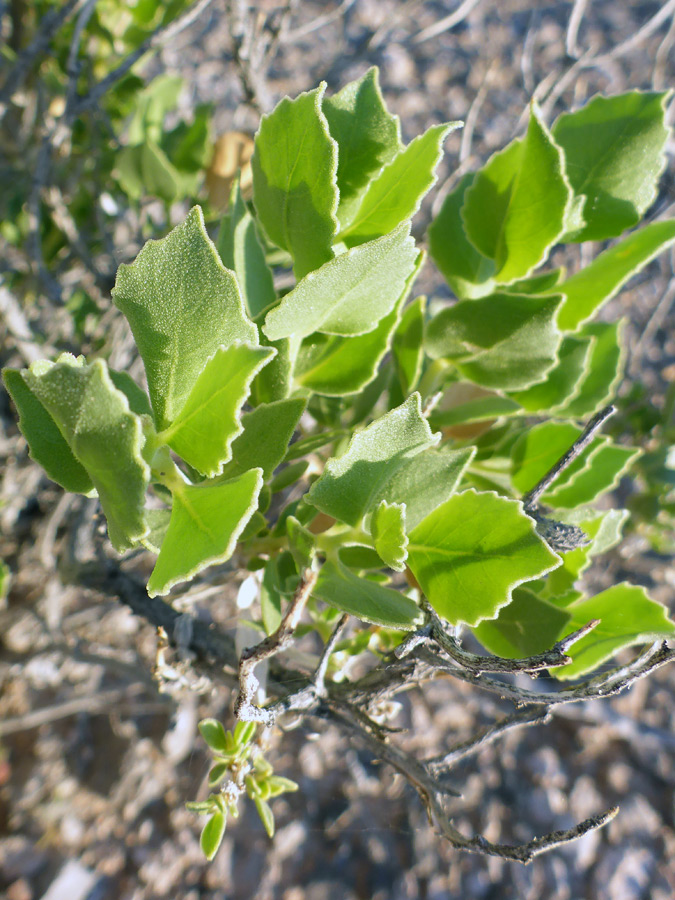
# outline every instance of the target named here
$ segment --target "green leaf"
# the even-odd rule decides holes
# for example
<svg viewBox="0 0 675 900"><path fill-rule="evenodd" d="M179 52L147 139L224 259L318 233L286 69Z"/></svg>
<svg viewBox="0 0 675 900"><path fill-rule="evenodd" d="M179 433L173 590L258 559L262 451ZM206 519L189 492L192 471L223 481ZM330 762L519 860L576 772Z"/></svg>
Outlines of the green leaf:
<svg viewBox="0 0 675 900"><path fill-rule="evenodd" d="M222 812L218 811L211 816L204 827L201 833L200 844L202 851L210 862L215 856L219 848L225 833L226 827L226 815Z"/></svg>
<svg viewBox="0 0 675 900"><path fill-rule="evenodd" d="M26 370L20 370L5 368L2 373L5 385L19 413L19 427L27 442L31 458L43 468L50 479L62 486L65 490L89 495L95 488L87 471L76 458L58 427L56 422L25 381Z"/></svg>
<svg viewBox="0 0 675 900"><path fill-rule="evenodd" d="M631 277L642 270L648 263L675 243L675 219L648 224L600 254L589 264L560 284L556 290L562 292L565 298L559 313L559 325L562 329L573 330L596 313L608 300L612 298Z"/></svg>
<svg viewBox="0 0 675 900"><path fill-rule="evenodd" d="M594 414L612 400L623 377L625 352L621 340L625 319L612 323L588 323L582 330L582 337L592 337L591 357L588 366L588 372L569 403L564 406L561 411L566 416L581 418Z"/></svg>
<svg viewBox="0 0 675 900"><path fill-rule="evenodd" d="M233 552L238 538L256 509L257 501L263 482L262 470L256 468L228 481L204 482L197 485L184 484L173 491L173 506L170 524L148 584L149 596L165 595L176 584L190 579L209 565L225 562Z"/></svg>
<svg viewBox="0 0 675 900"><path fill-rule="evenodd" d="M115 173L121 188L128 197L137 200L149 196L158 197L168 203L174 202L180 192L180 179L179 174L160 146L150 139L139 145L123 147L117 155L115 162Z"/></svg>
<svg viewBox="0 0 675 900"><path fill-rule="evenodd" d="M370 183L359 206L349 224L339 237L349 246L360 244L391 232L417 212L424 197L437 180L435 171L442 157L442 145L448 134L462 125L458 121L434 126L416 138L393 158Z"/></svg>
<svg viewBox="0 0 675 900"><path fill-rule="evenodd" d="M572 193L566 178L562 151L553 140L541 118L537 106L533 102L526 136L493 155L466 191L462 215L468 238L481 254L495 261L496 271L494 277L498 282L508 282L527 275L545 260L551 247L557 242L564 230L567 209L571 201Z"/></svg>
<svg viewBox="0 0 675 900"><path fill-rule="evenodd" d="M298 570L308 567L311 563L315 554L315 537L298 519L291 515L286 520L286 531L288 538L289 549L295 561Z"/></svg>
<svg viewBox="0 0 675 900"><path fill-rule="evenodd" d="M403 394L408 395L416 386L421 374L424 357L424 347L423 343L426 297L419 297L405 308L393 336L392 349L396 365L396 369Z"/></svg>
<svg viewBox="0 0 675 900"><path fill-rule="evenodd" d="M375 329L365 334L352 337L334 337L316 333L304 339L299 351L295 368L295 378L299 386L318 394L337 397L361 392L361 396L354 404L355 415L360 401L368 402L367 392L362 389L376 380L382 360L388 351L392 337L400 319L400 312L424 259L424 253L417 255L416 265L408 278L398 301L391 313L383 318Z"/></svg>
<svg viewBox="0 0 675 900"><path fill-rule="evenodd" d="M163 508L155 509L145 508L145 518L148 529L148 533L141 539L141 544L147 549L158 555L170 523L171 514L171 510Z"/></svg>
<svg viewBox="0 0 675 900"><path fill-rule="evenodd" d="M282 619L283 584L277 566L277 558L271 557L265 566L260 593L261 610L263 625L267 635L273 634L278 628Z"/></svg>
<svg viewBox="0 0 675 900"><path fill-rule="evenodd" d="M558 268L535 274L529 277L517 280L504 287L504 289L514 293L533 294L540 294L550 292L556 293L555 288L560 282L564 274L564 268Z"/></svg>
<svg viewBox="0 0 675 900"><path fill-rule="evenodd" d="M207 477L219 475L232 454L231 443L243 431L239 421L241 409L248 395L251 382L256 374L274 354L274 349L236 343L226 348L219 348L199 375L187 400L170 426L157 437L167 444L191 466Z"/></svg>
<svg viewBox="0 0 675 900"><path fill-rule="evenodd" d="M113 294L114 303L128 319L144 364L157 427L162 430L170 425L183 407L206 363L221 346L228 346L237 341L257 343L257 329L246 317L234 274L224 268L206 232L201 210L195 206L188 215L184 223L178 226L163 240L148 242L131 265L120 265Z"/></svg>
<svg viewBox="0 0 675 900"><path fill-rule="evenodd" d="M622 476L640 453L639 449L608 444L598 448L590 454L587 467L582 471L567 485L547 491L543 497L544 502L558 508L572 508L593 502L601 494L615 487Z"/></svg>
<svg viewBox="0 0 675 900"><path fill-rule="evenodd" d="M268 480L279 464L283 461L287 451L289 442L295 431L306 406L306 400L302 398L291 398L270 403L260 404L256 409L243 415L241 421L243 430L232 445L233 463L242 471L258 466L262 468L264 480Z"/></svg>
<svg viewBox="0 0 675 900"><path fill-rule="evenodd" d="M304 337L316 331L344 336L364 334L374 329L379 321L392 311L417 263L419 253L410 234L410 222L406 223L391 233L343 253L300 281L266 317L263 331L270 340L293 336Z"/></svg>
<svg viewBox="0 0 675 900"><path fill-rule="evenodd" d="M438 437L433 435L421 412L421 398L415 393L399 407L390 411L358 433L354 434L346 451L341 457L329 460L321 476L312 486L306 497L307 501L323 512L351 525L357 525L365 513L383 498L382 494L391 478L404 462L437 443Z"/></svg>
<svg viewBox="0 0 675 900"><path fill-rule="evenodd" d="M451 497L429 515L409 533L408 565L434 609L452 624L465 623L473 627L484 619L494 618L500 608L511 602L511 590L528 580L541 576L559 564L560 560L536 533L533 520L526 516L519 502L501 497L493 493L478 493L471 489Z"/></svg>
<svg viewBox="0 0 675 900"><path fill-rule="evenodd" d="M332 97L324 97L322 107L331 135L338 145L337 181L340 199L337 216L343 229L349 224L373 176L401 150L399 118L389 113L382 97L379 84L377 67L372 67L359 79L348 84Z"/></svg>
<svg viewBox="0 0 675 900"><path fill-rule="evenodd" d="M469 173L462 178L455 189L447 195L438 214L431 224L428 231L430 255L458 298L463 299L473 299L493 293L495 286L494 276L495 268L494 261L480 253L467 237L461 213L467 191L473 183L477 173Z"/></svg>
<svg viewBox="0 0 675 900"><path fill-rule="evenodd" d="M404 571L407 556L406 511L405 504L390 504L384 499L374 510L370 524L370 528L375 544L375 549L387 566L397 571Z"/></svg>
<svg viewBox="0 0 675 900"><path fill-rule="evenodd" d="M144 516L144 502L151 471L142 457L143 434L140 418L130 411L126 396L114 387L104 362L99 359L88 365L65 354L55 363L39 362L23 372L25 383L53 419L74 456L87 472L97 492L107 520L111 542L117 551L130 550L148 531Z"/></svg>
<svg viewBox="0 0 675 900"><path fill-rule="evenodd" d="M293 371L300 341L295 339L284 339L272 342L262 335L261 340L262 345L276 350L276 356L263 369L256 377L252 385L249 401L252 405L256 406L262 403L269 403L288 398L293 385Z"/></svg>
<svg viewBox="0 0 675 900"><path fill-rule="evenodd" d="M213 718L208 718L200 721L198 727L203 739L209 747L217 753L222 752L226 752L228 749L226 742L225 730L222 724L217 720Z"/></svg>
<svg viewBox="0 0 675 900"><path fill-rule="evenodd" d="M448 409L434 409L429 417L430 424L435 428L441 428L478 421L512 415L522 411L522 407L512 399L494 394L490 394L465 403L459 404Z"/></svg>
<svg viewBox="0 0 675 900"><path fill-rule="evenodd" d="M254 220L250 214L242 197L238 179L233 186L231 194L228 213L222 218L218 236L217 249L224 266L234 272L249 316L254 319L277 301L272 272L266 262L264 249L260 241Z"/></svg>
<svg viewBox="0 0 675 900"><path fill-rule="evenodd" d="M126 395L129 405L131 411L138 415L149 415L152 419L152 408L147 393L139 387L133 379L125 372L118 371L108 368L108 373L112 382L116 388Z"/></svg>
<svg viewBox="0 0 675 900"><path fill-rule="evenodd" d="M337 145L329 134L327 122L321 108L325 86L323 82L317 89L300 95L293 100L284 97L270 115L263 116L255 141L255 150L252 161L254 207L259 221L271 241L292 255L297 280L333 258L332 244L338 225L336 216L338 197L336 178L337 166Z"/></svg>
<svg viewBox="0 0 675 900"><path fill-rule="evenodd" d="M564 338L561 344L556 365L547 373L546 380L523 391L510 392L509 396L529 412L544 410L551 413L573 400L584 381L589 376L593 342L591 337L579 337L571 335Z"/></svg>
<svg viewBox="0 0 675 900"><path fill-rule="evenodd" d="M656 198L658 182L666 166L665 149L669 131L665 124L665 105L670 94L634 91L608 98L597 96L578 111L561 115L553 126L553 136L564 152L569 180L576 194L586 196L583 212L586 225L565 239L578 241L601 240L616 236L636 224Z"/></svg>
<svg viewBox="0 0 675 900"><path fill-rule="evenodd" d="M566 608L573 619L565 630L565 634L577 629L594 619L600 619L600 623L587 635L574 644L569 653L573 660L570 665L549 671L552 676L561 680L576 678L595 669L625 647L652 642L675 634L675 623L668 618L666 609L660 604L650 599L644 588L621 582L593 597L580 599Z"/></svg>
<svg viewBox="0 0 675 900"><path fill-rule="evenodd" d="M285 489L303 476L309 465L309 460L301 460L283 467L274 477L271 482L270 487L273 493L281 491Z"/></svg>
<svg viewBox="0 0 675 900"><path fill-rule="evenodd" d="M420 610L415 602L400 592L380 585L352 573L340 562L327 560L322 567L316 584L313 590L313 596L340 610L367 622L405 630L412 630L420 617Z"/></svg>
<svg viewBox="0 0 675 900"><path fill-rule="evenodd" d="M572 617L568 612L548 602L526 588L518 588L513 591L513 601L499 611L497 618L481 622L474 630L474 634L485 648L496 655L507 658L521 658L541 653L551 649L563 634L571 630L568 625Z"/></svg>
<svg viewBox="0 0 675 900"><path fill-rule="evenodd" d="M393 472L382 490L381 497L390 503L406 503L406 523L408 530L414 527L445 500L452 495L460 481L465 470L474 456L475 448L471 447L455 450L445 446L437 449L432 448L403 461Z"/></svg>
<svg viewBox="0 0 675 900"><path fill-rule="evenodd" d="M305 456L326 445L340 439L346 435L346 432L341 430L327 431L323 431L302 437L290 445L285 457L286 462Z"/></svg>
<svg viewBox="0 0 675 900"><path fill-rule="evenodd" d="M511 481L517 491L524 494L533 488L539 481L571 447L581 434L581 430L568 422L544 422L525 431L515 442L511 451L512 466ZM597 439L559 476L558 483L567 483L571 476L586 465L590 451L598 447L602 439Z"/></svg>
<svg viewBox="0 0 675 900"><path fill-rule="evenodd" d="M556 326L556 314L562 296L541 296L519 295L503 292L479 299L462 301L438 313L428 324L425 344L429 357L449 359L466 379L483 386L500 390L525 388L542 380L555 364L561 336Z"/></svg>
<svg viewBox="0 0 675 900"><path fill-rule="evenodd" d="M269 838L274 837L275 828L274 815L268 803L259 796L254 796L253 798L257 811Z"/></svg>

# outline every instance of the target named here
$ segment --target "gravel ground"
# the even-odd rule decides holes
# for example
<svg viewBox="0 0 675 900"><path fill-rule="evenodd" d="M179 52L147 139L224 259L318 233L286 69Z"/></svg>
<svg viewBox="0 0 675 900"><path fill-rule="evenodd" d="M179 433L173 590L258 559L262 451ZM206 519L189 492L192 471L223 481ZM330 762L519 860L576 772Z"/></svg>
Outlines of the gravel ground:
<svg viewBox="0 0 675 900"><path fill-rule="evenodd" d="M122 608L71 584L69 563L99 524L93 502L62 495L28 460L6 397L0 394L0 451L4 472L0 518L0 553L16 574L6 607L0 611L0 885L9 900L149 900L155 898L226 900L391 900L535 900L670 900L675 894L675 669L661 670L618 699L566 709L548 725L513 733L460 769L462 797L451 809L461 830L483 832L490 840L522 841L619 804L622 811L609 827L536 860L529 866L458 853L433 833L417 798L399 777L344 741L334 728L282 734L274 753L276 770L298 781L300 792L275 802L278 833L271 844L250 810L229 830L215 862L205 865L198 846L199 823L182 805L203 791L208 761L195 737L197 720L207 714L229 717L232 697L204 686L201 694L182 683L161 695L151 674L156 652L155 631ZM400 116L406 141L434 122L464 118L468 128L450 136L437 199L459 164L470 168L515 134L534 90L554 91L543 104L550 117L596 93L674 85L673 14L648 35L639 31L667 3L595 1L587 7L578 34L581 63L564 54L572 3L477 2L459 24L421 40L460 4L455 2L356 1L299 3L268 72L267 87L274 100L326 81L332 91L377 63L387 104ZM214 2L197 24L164 50L155 65L183 74L188 84L184 103L214 102L216 130L255 130L258 115L244 105L221 2ZM675 342L666 316L660 327L652 316L672 274L672 261L664 257L606 310L606 317L628 316L632 371L659 404L675 363ZM441 680L407 697L400 715L407 745L428 751L469 734L497 710L468 687ZM655 554L635 535L593 577L599 585L626 571L673 609L673 560ZM195 608L227 628L235 622L232 596L215 581L192 599ZM675 201L673 146L658 210ZM428 266L419 290L441 290L437 274ZM138 558L131 565L141 574L148 562ZM593 47L595 65L582 54ZM423 235L426 207L416 230Z"/></svg>

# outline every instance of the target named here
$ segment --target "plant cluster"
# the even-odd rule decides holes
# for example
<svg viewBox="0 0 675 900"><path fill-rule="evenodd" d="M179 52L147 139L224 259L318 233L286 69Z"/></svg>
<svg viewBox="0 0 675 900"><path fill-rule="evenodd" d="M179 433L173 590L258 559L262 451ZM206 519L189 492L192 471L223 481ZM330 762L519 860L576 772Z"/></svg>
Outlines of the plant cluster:
<svg viewBox="0 0 675 900"><path fill-rule="evenodd" d="M164 239L150 242L118 272L112 299L130 325L145 371L147 391L101 358L89 361L69 354L3 373L32 456L64 489L99 498L117 552L145 548L157 557L147 587L149 598L163 597L212 566L229 562L257 581L260 605L257 627L268 636L238 659L239 721L271 724L285 710L331 711L410 777L437 821L440 762L413 770L387 743L368 712L399 690L445 669L536 709L508 723L541 720L542 706L614 692L672 656L660 643L675 633L675 624L643 588L623 582L589 597L579 580L591 562L619 541L627 511L594 508L639 457L641 450L597 433L623 374L622 323L597 320L598 311L635 274L675 241L675 220L655 221L633 230L653 203L665 162L665 94L636 92L594 99L548 126L534 103L525 133L457 183L429 227L429 251L457 300L410 296L425 255L411 236L411 219L435 182L445 137L461 123L438 124L405 145L372 70L330 97L323 86L282 102L262 120L254 143L252 203L235 187L214 243L198 206ZM311 630L325 644L314 675L293 694L279 687L277 704L256 705L254 667ZM646 643L655 645L634 664L557 692L526 694L484 674L544 670L560 682L596 674L619 650ZM203 724L219 778L248 758L249 728L240 725L229 741L221 725ZM550 262L557 246L619 238L572 275ZM287 789L259 764L249 791L269 832L266 796ZM209 799L208 855L222 838L229 800ZM373 665L365 680L351 683L345 667L356 657ZM446 823L442 831L459 846L487 850L486 841L465 839ZM476 656L461 645L462 628L494 656ZM529 858L552 842L528 845L517 858ZM363 623L347 635L348 616Z"/></svg>

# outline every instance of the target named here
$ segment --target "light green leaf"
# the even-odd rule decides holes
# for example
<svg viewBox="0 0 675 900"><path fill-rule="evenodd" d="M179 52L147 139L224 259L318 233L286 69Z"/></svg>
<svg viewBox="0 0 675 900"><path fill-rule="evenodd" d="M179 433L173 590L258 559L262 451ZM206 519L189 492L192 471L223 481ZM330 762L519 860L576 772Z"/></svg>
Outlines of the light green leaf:
<svg viewBox="0 0 675 900"><path fill-rule="evenodd" d="M277 301L272 272L266 262L264 249L259 239L255 223L246 206L237 179L232 189L228 211L221 221L217 244L217 249L224 266L234 272L249 316L254 319Z"/></svg>
<svg viewBox="0 0 675 900"><path fill-rule="evenodd" d="M267 635L273 634L278 628L282 620L283 590L282 581L278 570L276 557L272 557L266 562L260 589L260 598L263 626Z"/></svg>
<svg viewBox="0 0 675 900"><path fill-rule="evenodd" d="M265 336L261 334L261 345L277 350L276 355L255 378L251 388L249 402L254 406L264 403L269 403L288 398L293 385L293 371L300 343L300 339L282 339L278 341L268 341Z"/></svg>
<svg viewBox="0 0 675 900"><path fill-rule="evenodd" d="M465 403L459 404L448 409L434 409L429 417L430 424L435 428L441 428L478 421L513 415L522 411L522 407L515 400L495 394L490 394Z"/></svg>
<svg viewBox="0 0 675 900"><path fill-rule="evenodd" d="M139 387L133 379L125 372L118 371L108 368L108 373L112 382L116 388L126 395L129 404L130 410L138 415L149 415L152 419L152 408L147 393Z"/></svg>
<svg viewBox="0 0 675 900"><path fill-rule="evenodd" d="M267 834L270 839L274 836L275 830L275 824L274 815L268 803L259 796L255 795L253 799L259 816Z"/></svg>
<svg viewBox="0 0 675 900"><path fill-rule="evenodd" d="M561 562L536 532L533 520L525 515L520 502L500 497L493 493L478 493L471 489L451 497L429 515L409 533L408 565L434 609L452 624L465 623L473 627L484 619L494 618L500 608L511 602L511 591L524 582L543 575Z"/></svg>
<svg viewBox="0 0 675 900"><path fill-rule="evenodd" d="M382 493L393 476L404 462L437 443L438 436L434 436L421 412L421 401L418 393L414 393L399 407L390 411L358 433L354 434L346 451L341 457L329 460L321 476L312 486L306 497L307 501L323 512L351 525L357 525L365 513L383 498Z"/></svg>
<svg viewBox="0 0 675 900"><path fill-rule="evenodd" d="M601 494L615 487L632 463L642 451L639 449L607 444L598 448L590 454L587 467L566 485L546 492L543 497L545 503L558 508L572 508L593 502Z"/></svg>
<svg viewBox="0 0 675 900"><path fill-rule="evenodd" d="M316 584L313 590L313 596L340 610L367 622L405 630L412 630L420 617L420 611L416 603L402 593L353 574L341 563L327 560L322 567Z"/></svg>
<svg viewBox="0 0 675 900"><path fill-rule="evenodd" d="M286 531L288 538L289 549L295 561L298 570L308 567L311 563L315 554L315 536L294 516L290 515L286 520Z"/></svg>
<svg viewBox="0 0 675 900"><path fill-rule="evenodd" d="M399 118L389 113L382 97L379 84L377 67L372 67L359 79L348 84L332 97L324 97L322 107L331 135L338 144L338 158L337 181L340 199L338 210L338 218L343 229L349 224L373 176L401 150Z"/></svg>
<svg viewBox="0 0 675 900"><path fill-rule="evenodd" d="M148 529L148 533L141 539L141 543L144 547L157 555L159 553L169 525L171 516L171 510L167 508L146 508L144 513Z"/></svg>
<svg viewBox="0 0 675 900"><path fill-rule="evenodd" d="M529 277L517 280L504 287L503 289L513 293L532 294L540 294L549 292L556 293L555 288L560 282L564 274L564 269L558 268L535 274Z"/></svg>
<svg viewBox="0 0 675 900"><path fill-rule="evenodd" d="M200 374L186 402L168 429L158 435L159 439L168 445L190 465L208 478L221 474L224 463L231 459L231 442L243 431L239 421L242 406L246 400L253 378L274 354L274 349L235 343L226 348L219 348Z"/></svg>
<svg viewBox="0 0 675 900"><path fill-rule="evenodd" d="M228 749L224 727L219 721L213 718L207 718L200 721L198 727L202 737L211 750L218 752L225 753Z"/></svg>
<svg viewBox="0 0 675 900"><path fill-rule="evenodd" d="M493 155L466 191L462 214L468 238L481 254L495 261L496 271L494 277L496 281L507 282L524 277L545 260L551 247L557 242L564 230L567 209L571 202L572 192L566 179L562 151L553 140L541 118L537 105L532 103L527 135Z"/></svg>
<svg viewBox="0 0 675 900"><path fill-rule="evenodd" d="M263 330L270 340L293 336L304 337L316 331L339 335L359 335L373 330L379 321L393 309L417 263L419 254L410 235L410 224L409 221L391 233L345 252L308 275L267 314Z"/></svg>
<svg viewBox="0 0 675 900"><path fill-rule="evenodd" d="M583 418L593 414L602 408L614 398L617 388L623 377L625 350L621 343L625 320L611 323L589 323L582 328L581 336L593 338L590 360L588 364L588 373L576 390L570 402L564 405L561 411L565 416Z"/></svg>
<svg viewBox="0 0 675 900"><path fill-rule="evenodd" d="M392 349L402 393L407 396L416 386L421 374L424 357L424 346L423 342L426 298L422 296L417 298L403 311L400 321L394 333Z"/></svg>
<svg viewBox="0 0 675 900"><path fill-rule="evenodd" d="M209 565L225 562L233 553L238 538L256 509L257 501L263 482L262 469L255 468L229 481L204 482L197 485L186 484L173 491L173 506L170 524L148 584L149 596L166 595L175 584L189 580Z"/></svg>
<svg viewBox="0 0 675 900"><path fill-rule="evenodd" d="M88 365L65 354L54 364L41 361L22 373L25 383L53 419L74 456L86 471L96 489L107 520L111 542L117 551L130 550L148 531L144 516L144 502L151 471L142 456L143 435L140 418L130 412L127 397L114 387L104 362L99 359Z"/></svg>
<svg viewBox="0 0 675 900"><path fill-rule="evenodd" d="M548 602L526 588L521 587L514 590L512 602L500 610L496 619L482 621L474 630L474 634L483 646L493 654L506 658L520 658L534 655L550 650L563 634L571 630L568 625L572 617L568 612Z"/></svg>
<svg viewBox="0 0 675 900"><path fill-rule="evenodd" d="M565 336L561 344L556 365L547 373L546 380L523 391L510 392L509 396L529 412L546 410L549 414L574 399L583 382L589 375L593 341L591 337Z"/></svg>
<svg viewBox="0 0 675 900"><path fill-rule="evenodd" d="M405 504L390 504L384 499L374 510L370 524L370 528L375 544L375 549L386 565L397 571L404 571L407 556L406 511Z"/></svg>
<svg viewBox="0 0 675 900"><path fill-rule="evenodd" d="M202 851L210 862L215 856L220 846L226 830L226 815L222 812L217 810L208 820L201 833L200 844Z"/></svg>
<svg viewBox="0 0 675 900"><path fill-rule="evenodd" d="M157 427L163 429L169 426L181 410L206 363L221 346L228 346L236 341L257 343L257 328L246 317L234 274L224 268L206 232L201 210L195 206L182 224L161 240L148 242L131 265L120 265L112 298L129 322L144 364Z"/></svg>
<svg viewBox="0 0 675 900"><path fill-rule="evenodd" d="M263 116L255 140L255 151L251 161L253 177L253 200L258 220L271 241L292 255L297 280L333 258L332 244L338 225L336 216L338 193L336 180L337 164L337 144L330 136L326 119L322 111L322 102L325 86L323 82L319 87L294 99L284 98L269 115Z"/></svg>
<svg viewBox="0 0 675 900"><path fill-rule="evenodd" d="M25 381L26 370L20 370L5 368L2 373L5 385L19 413L19 427L28 444L30 456L37 463L43 467L48 477L68 491L85 494L90 494L95 488L87 471L75 457L55 420Z"/></svg>
<svg viewBox="0 0 675 900"><path fill-rule="evenodd" d="M370 183L350 223L340 236L348 246L360 244L391 232L417 212L424 197L437 180L435 170L442 157L442 145L448 134L462 125L458 121L430 127L424 134L416 138L393 158Z"/></svg>
<svg viewBox="0 0 675 900"><path fill-rule="evenodd" d="M464 471L474 456L475 448L471 447L454 450L447 446L439 448L431 448L407 460L403 460L393 473L382 490L381 497L391 504L402 503L406 504L406 523L408 530L414 527L431 512L453 494L462 477Z"/></svg>
<svg viewBox="0 0 675 900"><path fill-rule="evenodd" d="M419 267L419 263L407 282L400 300L390 314L382 319L375 329L363 335L352 337L338 337L315 333L304 340L299 351L295 368L296 383L303 388L325 396L344 396L360 392L376 378L381 363L389 349L392 336L400 318L400 312Z"/></svg>
<svg viewBox="0 0 675 900"><path fill-rule="evenodd" d="M669 133L664 121L666 101L671 94L634 91L607 98L598 95L578 111L561 115L553 126L553 136L564 152L569 180L576 194L587 197L583 210L586 226L566 239L579 241L600 240L616 236L636 224L656 198L658 181L666 166L665 149Z"/></svg>
<svg viewBox="0 0 675 900"><path fill-rule="evenodd" d="M566 295L559 314L559 325L562 329L573 330L592 316L610 299L614 296L629 279L644 268L648 263L675 243L675 219L648 224L600 254L589 264L560 284L556 290Z"/></svg>
<svg viewBox="0 0 675 900"><path fill-rule="evenodd" d="M580 435L582 430L568 422L555 422L549 421L537 425L525 431L516 441L511 450L512 467L511 480L514 487L517 491L524 494L533 488L539 481L570 448ZM557 484L565 484L587 464L590 452L600 446L605 440L597 437L559 477Z"/></svg>
<svg viewBox="0 0 675 900"><path fill-rule="evenodd" d="M168 203L174 202L180 192L180 176L160 146L150 139L136 146L127 146L120 149L115 160L115 174L122 190L132 199L139 200L144 197L153 196L158 197Z"/></svg>
<svg viewBox="0 0 675 900"><path fill-rule="evenodd" d="M270 403L260 404L256 409L243 415L241 421L243 431L232 444L232 462L241 472L256 466L262 468L264 479L268 480L276 468L284 459L291 438L306 407L306 400L302 398L291 398Z"/></svg>
<svg viewBox="0 0 675 900"><path fill-rule="evenodd" d="M493 278L495 267L494 261L480 253L467 237L461 213L467 191L475 180L476 173L469 173L463 177L454 190L446 196L440 211L431 224L428 231L430 255L454 292L459 299L473 299L487 295L495 290L495 282Z"/></svg>
<svg viewBox="0 0 675 900"><path fill-rule="evenodd" d="M562 296L543 296L519 295L503 292L479 299L462 301L443 310L428 323L425 344L428 353L433 359L442 358L449 359L466 379L483 386L500 390L525 388L542 380L555 364L561 336L556 326L556 314Z"/></svg>
<svg viewBox="0 0 675 900"><path fill-rule="evenodd" d="M569 653L573 660L570 665L549 671L552 676L561 680L576 678L595 669L625 647L652 642L675 635L675 623L668 618L666 609L660 604L650 599L644 588L622 582L592 597L579 600L567 607L567 611L573 618L564 631L565 635L596 619L600 619L600 623L590 633L574 644Z"/></svg>

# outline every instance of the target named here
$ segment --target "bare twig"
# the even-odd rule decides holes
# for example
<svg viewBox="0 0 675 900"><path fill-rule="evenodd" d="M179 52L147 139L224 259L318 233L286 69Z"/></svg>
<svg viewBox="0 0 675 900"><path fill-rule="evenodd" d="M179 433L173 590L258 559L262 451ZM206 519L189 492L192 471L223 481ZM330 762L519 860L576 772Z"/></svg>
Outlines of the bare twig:
<svg viewBox="0 0 675 900"><path fill-rule="evenodd" d="M275 717L272 711L256 706L253 701L259 685L254 670L259 663L272 657L289 646L307 601L316 582L318 574L306 568L289 606L277 630L258 644L243 651L239 663L239 693L235 705L235 716L242 721L260 722L268 726L273 724Z"/></svg>
<svg viewBox="0 0 675 900"><path fill-rule="evenodd" d="M314 677L314 687L318 696L323 697L326 693L325 678L330 658L333 652L342 632L347 624L349 617L347 614L343 614L340 618L322 652Z"/></svg>
<svg viewBox="0 0 675 900"><path fill-rule="evenodd" d="M469 14L482 0L464 0L454 12L420 32L413 39L413 43L421 43L437 36L444 32L449 30L464 20Z"/></svg>
<svg viewBox="0 0 675 900"><path fill-rule="evenodd" d="M567 55L577 60L582 53L578 45L578 32L589 0L574 0L573 6L568 23L565 46Z"/></svg>
<svg viewBox="0 0 675 900"><path fill-rule="evenodd" d="M343 16L354 4L357 0L342 0L334 10L317 17L309 21L305 24L292 30L287 30L281 39L285 43L291 43L316 31L322 28Z"/></svg>
<svg viewBox="0 0 675 900"><path fill-rule="evenodd" d="M557 479L562 473L583 451L593 439L598 431L604 423L617 410L612 404L603 409L592 418L584 429L582 433L572 446L556 463L531 490L526 493L522 498L525 509L529 510L534 508L539 498Z"/></svg>
<svg viewBox="0 0 675 900"><path fill-rule="evenodd" d="M9 73L0 93L0 119L2 118L12 97L22 85L36 60L45 52L56 33L74 12L85 3L85 0L67 0L60 9L53 9L43 17L35 35L29 46L21 52Z"/></svg>

